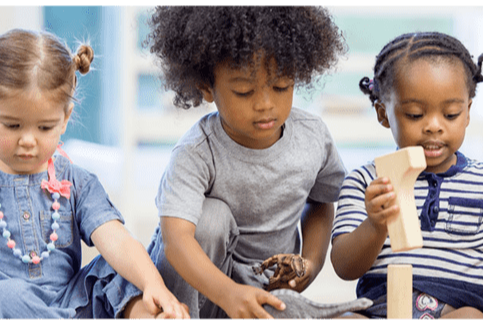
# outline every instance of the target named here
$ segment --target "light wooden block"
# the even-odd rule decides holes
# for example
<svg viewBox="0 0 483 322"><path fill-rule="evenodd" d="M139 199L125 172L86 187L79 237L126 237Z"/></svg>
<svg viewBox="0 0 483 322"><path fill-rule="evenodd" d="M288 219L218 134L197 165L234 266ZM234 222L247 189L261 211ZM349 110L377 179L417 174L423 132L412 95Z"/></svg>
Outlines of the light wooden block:
<svg viewBox="0 0 483 322"><path fill-rule="evenodd" d="M387 284L387 319L412 319L412 311L413 307L412 302L412 288L413 282L412 269L412 265L388 265Z"/></svg>
<svg viewBox="0 0 483 322"><path fill-rule="evenodd" d="M422 247L422 236L414 199L414 185L418 176L426 167L426 163L423 148L419 146L404 148L390 154L375 158L376 172L379 177L388 177L390 180L396 194L397 198L390 206L396 203L400 207L400 212L398 216L387 223L391 246L393 252L405 251Z"/></svg>

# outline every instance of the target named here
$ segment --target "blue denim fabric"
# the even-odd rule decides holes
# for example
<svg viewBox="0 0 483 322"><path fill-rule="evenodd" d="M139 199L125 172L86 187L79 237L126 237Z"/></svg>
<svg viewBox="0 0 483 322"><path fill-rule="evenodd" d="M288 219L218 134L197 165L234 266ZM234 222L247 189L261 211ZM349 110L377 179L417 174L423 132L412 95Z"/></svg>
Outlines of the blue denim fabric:
<svg viewBox="0 0 483 322"><path fill-rule="evenodd" d="M70 200L62 197L58 200L60 204L59 213L62 217L57 221L61 227L56 231L59 237L56 243L56 247L49 256L38 264L26 264L13 255L12 250L7 247L5 238L0 238L0 298L0 318L71 318L76 316L76 309L92 304L93 299L97 299L96 305L105 297L100 286L114 278L114 272L104 260L97 259L81 270L81 238L87 245L92 246L91 235L96 228L110 220L123 220L121 214L112 204L96 176L72 164L65 157L57 156L54 161L57 180L67 180L72 183ZM34 252L39 255L46 250L52 230L52 199L49 193L40 188L43 179L48 180L47 171L30 175L14 175L0 172L0 202L11 237L24 255ZM91 312L83 317L95 317L96 312ZM98 317L107 317L105 312Z"/></svg>

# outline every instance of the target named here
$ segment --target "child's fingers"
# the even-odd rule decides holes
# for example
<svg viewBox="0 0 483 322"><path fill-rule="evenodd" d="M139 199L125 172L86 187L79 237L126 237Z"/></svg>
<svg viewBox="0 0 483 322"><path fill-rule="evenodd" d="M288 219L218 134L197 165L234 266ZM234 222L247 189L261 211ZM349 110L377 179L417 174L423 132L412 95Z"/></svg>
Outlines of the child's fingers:
<svg viewBox="0 0 483 322"><path fill-rule="evenodd" d="M152 299L148 298L143 300L144 304L149 313L153 315L154 316L156 316L161 310L159 307Z"/></svg>
<svg viewBox="0 0 483 322"><path fill-rule="evenodd" d="M260 296L261 296L258 301L259 305L267 304L281 311L285 310L286 306L284 302L279 299L275 296L267 292L263 292ZM269 319L273 319L273 318L269 313L264 310L262 306L258 306L260 307L252 313L254 313L256 318Z"/></svg>

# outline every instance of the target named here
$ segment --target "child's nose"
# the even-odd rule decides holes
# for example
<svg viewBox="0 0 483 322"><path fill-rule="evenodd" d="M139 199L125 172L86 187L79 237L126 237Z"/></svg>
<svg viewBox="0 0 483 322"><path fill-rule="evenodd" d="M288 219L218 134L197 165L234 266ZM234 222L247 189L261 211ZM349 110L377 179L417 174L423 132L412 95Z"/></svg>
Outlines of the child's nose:
<svg viewBox="0 0 483 322"><path fill-rule="evenodd" d="M19 140L19 145L25 147L31 147L35 146L36 142L35 136L30 132L23 132Z"/></svg>
<svg viewBox="0 0 483 322"><path fill-rule="evenodd" d="M257 111L261 111L271 109L273 106L273 101L271 97L270 93L268 90L264 90L259 93L259 94L255 103L254 109Z"/></svg>
<svg viewBox="0 0 483 322"><path fill-rule="evenodd" d="M432 117L430 117L426 123L425 128L425 132L430 133L434 133L441 132L443 128L442 129L442 124L440 118L436 116Z"/></svg>

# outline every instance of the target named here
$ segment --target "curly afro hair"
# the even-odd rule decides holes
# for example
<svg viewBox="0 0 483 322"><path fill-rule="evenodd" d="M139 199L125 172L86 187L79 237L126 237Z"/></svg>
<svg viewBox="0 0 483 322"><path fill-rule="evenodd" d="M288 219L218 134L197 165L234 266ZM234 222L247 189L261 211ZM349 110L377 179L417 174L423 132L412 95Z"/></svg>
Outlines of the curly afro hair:
<svg viewBox="0 0 483 322"><path fill-rule="evenodd" d="M297 86L310 85L313 77L322 75L337 63L339 55L346 52L345 40L326 8L314 7L265 7L261 6L249 7L171 7L161 6L156 8L149 20L151 31L147 38L146 43L157 57L163 72L162 78L167 90L171 89L176 93L174 104L179 107L186 108L199 106L203 100L200 86L214 86L214 69L217 64L223 62L230 62L234 68L245 66L255 67L262 54L266 57L274 58L277 64L277 75L284 75L294 80Z"/></svg>

